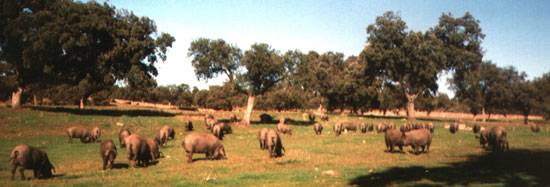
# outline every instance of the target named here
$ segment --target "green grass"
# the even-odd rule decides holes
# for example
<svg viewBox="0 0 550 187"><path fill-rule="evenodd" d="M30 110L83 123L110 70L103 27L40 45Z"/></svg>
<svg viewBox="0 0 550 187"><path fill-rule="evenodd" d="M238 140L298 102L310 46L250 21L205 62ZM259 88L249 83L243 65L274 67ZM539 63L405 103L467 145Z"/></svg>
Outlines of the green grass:
<svg viewBox="0 0 550 187"><path fill-rule="evenodd" d="M267 151L260 151L256 132L263 127L275 129L275 124L255 124L248 128L234 128L234 133L226 136L223 142L229 159L214 161L201 160L205 154L195 154L194 158L200 160L188 164L180 141L190 132L183 131L183 122L187 117L167 112L154 112L110 109L95 108L90 112L64 108L60 109L35 108L16 111L0 107L0 154L0 179L0 186L118 186L122 185L139 186L145 185L150 186L166 185L179 186L337 186L355 185L360 186L546 186L550 185L550 138L549 126L544 126L539 134L532 134L526 126L519 125L520 121L504 122L492 122L486 125L504 124L509 131L510 151L502 152L493 152L482 149L471 131L461 131L452 135L443 125L452 122L441 119L432 119L436 126L430 153L417 155L385 152L383 133L369 132L365 134L352 132L335 137L331 126L338 121L394 122L398 128L404 121L398 118L373 118L350 116L330 115L330 122L323 122L324 130L322 135L315 135L311 126L298 125L292 126L293 136L281 135L286 151L284 157L270 159ZM120 129L129 128L133 133L151 137L164 125L170 125L176 129L176 140L169 141L168 146L160 148L166 157L158 160L158 164L143 168L127 168L126 150L118 147L117 168L103 172L98 143L83 144L75 138L72 145L67 143L66 129L74 124L89 129L98 125L102 130L102 139L110 138L119 146L117 135ZM57 172L54 178L46 180L33 180L31 170L25 170L26 178L31 180L21 181L17 172L15 181L10 181L11 173L8 155L16 144L28 144L46 151ZM277 121L282 114L299 122L304 122L303 113L271 113ZM201 117L191 118L197 132L207 132ZM214 112L218 119L227 119L230 112ZM337 171L337 176L322 175L323 171ZM255 112L252 121L259 121L260 112ZM199 112L187 112L182 114L195 115ZM410 148L406 146L405 151L410 152ZM125 124L121 128L118 123Z"/></svg>

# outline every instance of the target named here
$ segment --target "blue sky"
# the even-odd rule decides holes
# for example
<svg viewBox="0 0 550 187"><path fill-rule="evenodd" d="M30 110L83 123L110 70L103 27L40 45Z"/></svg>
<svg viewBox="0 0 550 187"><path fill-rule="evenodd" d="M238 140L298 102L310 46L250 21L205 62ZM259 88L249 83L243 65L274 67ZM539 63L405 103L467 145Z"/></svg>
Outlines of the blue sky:
<svg viewBox="0 0 550 187"><path fill-rule="evenodd" d="M270 44L273 48L284 52L290 49L298 49L304 52L314 50L320 53L330 51L343 52L346 56L359 54L365 45L367 36L365 28L374 22L376 17L390 10L398 12L407 24L409 30L424 31L436 25L441 14L449 12L458 18L469 12L478 20L486 36L482 46L485 52L484 60L489 60L501 67L513 66L521 72L526 72L529 80L550 71L550 62L546 55L550 50L550 1L543 0L539 1L444 1L355 1L351 0L341 1L279 1L245 0L241 1L171 0L142 1L138 0L111 0L107 2L119 9L127 9L139 16L146 16L156 21L158 31L170 33L177 39L169 53L167 61L158 65L159 71L157 82L162 85L183 83L203 89L211 85L219 85L226 79L224 75L208 81L198 81L194 73L187 50L191 41L200 37L216 39L221 38L240 47L243 51L248 50L253 43L260 42ZM449 93L446 83L446 76L441 77L439 83L440 91Z"/></svg>

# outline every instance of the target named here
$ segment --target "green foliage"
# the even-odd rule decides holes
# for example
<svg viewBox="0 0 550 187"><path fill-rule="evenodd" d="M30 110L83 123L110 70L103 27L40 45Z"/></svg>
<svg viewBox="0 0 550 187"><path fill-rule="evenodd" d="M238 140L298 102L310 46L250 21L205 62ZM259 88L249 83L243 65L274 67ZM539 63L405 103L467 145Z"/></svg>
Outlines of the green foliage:
<svg viewBox="0 0 550 187"><path fill-rule="evenodd" d="M496 67L496 65L489 63L482 63L481 81L486 109L491 113L497 113L505 115L509 114L514 112L513 104L515 99L514 92L514 85L524 80L525 75L520 75L515 68L511 67L504 68ZM486 67L489 66L490 68Z"/></svg>
<svg viewBox="0 0 550 187"><path fill-rule="evenodd" d="M273 109L278 111L285 110L301 109L305 108L307 100L307 96L303 92L298 89L293 87L287 88L280 87L276 87L271 91L266 93L260 97L256 100L255 108L263 110L271 110Z"/></svg>
<svg viewBox="0 0 550 187"><path fill-rule="evenodd" d="M0 100L6 100L11 97L11 92L15 90L16 88L16 78L14 70L11 65L6 62L1 60L1 57L0 60Z"/></svg>
<svg viewBox="0 0 550 187"><path fill-rule="evenodd" d="M481 45L482 41L485 36L482 31L479 25L479 21L474 18L468 11L463 17L455 18L450 14L443 14L439 19L439 23L432 31L440 41L442 45L442 50L445 55L445 60L447 65L445 69L454 71L451 85L457 98L466 103L470 108L471 113L475 115L481 112L483 107L482 94L478 89L472 89L471 83L478 80L480 64L482 63L482 50Z"/></svg>
<svg viewBox="0 0 550 187"><path fill-rule="evenodd" d="M545 73L539 78L535 78L533 81L533 85L537 88L538 102L537 109L538 113L542 115L545 119L546 120L550 120L550 72L546 73Z"/></svg>
<svg viewBox="0 0 550 187"><path fill-rule="evenodd" d="M197 106L219 110L232 110L234 106L243 106L247 97L233 89L231 84L227 83L222 86L210 86L208 90L202 90L198 91L194 94L193 103Z"/></svg>
<svg viewBox="0 0 550 187"><path fill-rule="evenodd" d="M514 104L518 98L515 94L517 89L514 85L516 85L524 80L525 75L521 75L512 67L504 68L498 67L490 61L481 63L475 71L465 73L461 81L456 77L451 80L454 84L454 89L457 90L457 97L460 102L470 106L470 112L475 115L480 113L484 109L489 114L494 113L506 115L517 111Z"/></svg>
<svg viewBox="0 0 550 187"><path fill-rule="evenodd" d="M428 115L433 111L435 111L437 106L437 101L435 97L429 93L426 93L426 92L422 94L415 100L415 107L419 110L426 111Z"/></svg>
<svg viewBox="0 0 550 187"><path fill-rule="evenodd" d="M256 95L262 95L274 86L278 82L283 79L284 65L283 60L276 50L272 49L268 44L262 43L256 43L251 46L251 49L246 51L244 56L242 62L247 71L243 76L245 84L248 89L249 93Z"/></svg>
<svg viewBox="0 0 550 187"><path fill-rule="evenodd" d="M435 97L436 103L436 108L441 110L444 111L449 111L453 106L453 101L449 98L447 94L443 93L437 93L439 94Z"/></svg>
<svg viewBox="0 0 550 187"><path fill-rule="evenodd" d="M171 35L164 33L156 38L156 27L153 21L146 17L138 17L124 10L120 11L111 6L94 2L85 3L69 1L46 1L42 3L23 2L13 2L19 5L10 16L2 17L1 22L10 22L6 27L7 31L0 34L0 41L2 48L2 59L13 66L17 76L16 86L23 87L35 83L53 85L65 84L77 87L79 97L85 99L92 94L114 85L116 81L124 80L129 82L142 81L144 76L150 78L158 74L155 64L158 60L165 60L167 49L175 40ZM1 7L8 9L11 5Z"/></svg>
<svg viewBox="0 0 550 187"><path fill-rule="evenodd" d="M394 85L389 83L385 83L379 88L378 99L379 105L378 109L382 110L385 115L388 110L392 111L396 109L399 110L399 109L404 107L406 102L406 99L404 95L400 90L399 85Z"/></svg>
<svg viewBox="0 0 550 187"><path fill-rule="evenodd" d="M407 105L409 111L414 111L414 99L425 91L435 93L438 88L437 82L438 76L444 69L452 69L453 67L448 65L445 60L445 55L440 41L432 31L423 32L406 31L407 27L405 23L398 14L390 11L376 18L376 23L372 24L367 27L368 36L367 43L359 58L367 64L364 73L366 77L380 76L381 79L389 83L398 83L407 97L409 105Z"/></svg>
<svg viewBox="0 0 550 187"><path fill-rule="evenodd" d="M199 80L202 79L206 80L211 79L222 73L227 75L230 83L233 83L239 69L242 56L241 50L236 46L227 43L222 39L213 40L204 38L199 38L199 39L192 41L188 51L188 56L193 57L192 64L195 70L195 74Z"/></svg>
<svg viewBox="0 0 550 187"><path fill-rule="evenodd" d="M537 90L531 82L532 81L520 81L516 83L515 82L513 92L514 90L514 101L513 105L520 113L524 115L524 124L528 124L528 116L536 109L537 103Z"/></svg>

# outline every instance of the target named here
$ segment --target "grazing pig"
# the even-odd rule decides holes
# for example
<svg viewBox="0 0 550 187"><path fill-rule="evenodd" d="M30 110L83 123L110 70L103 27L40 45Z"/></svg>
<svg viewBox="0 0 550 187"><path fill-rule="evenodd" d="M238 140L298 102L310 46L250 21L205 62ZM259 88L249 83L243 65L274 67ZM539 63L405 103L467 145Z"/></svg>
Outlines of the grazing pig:
<svg viewBox="0 0 550 187"><path fill-rule="evenodd" d="M409 125L408 123L406 127L407 131L407 132L413 130L414 130L414 125L411 123L409 123Z"/></svg>
<svg viewBox="0 0 550 187"><path fill-rule="evenodd" d="M532 132L537 133L540 131L540 127L536 124L532 124L530 128Z"/></svg>
<svg viewBox="0 0 550 187"><path fill-rule="evenodd" d="M160 129L162 130L166 130L168 133L168 138L166 139L174 139L175 137L175 131L172 127L168 126L164 126Z"/></svg>
<svg viewBox="0 0 550 187"><path fill-rule="evenodd" d="M266 140L267 146L270 152L270 158L283 156L282 150L283 151L287 152L286 151L282 145L282 142L278 134L273 130L269 130L267 134L267 138Z"/></svg>
<svg viewBox="0 0 550 187"><path fill-rule="evenodd" d="M394 122L390 122L388 126L387 124L387 129L395 129L395 123Z"/></svg>
<svg viewBox="0 0 550 187"><path fill-rule="evenodd" d="M11 180L14 180L15 172L18 166L20 168L21 180L25 180L24 173L24 169L33 169L34 179L44 178L48 178L52 177L52 169L55 173L55 169L49 160L47 154L43 151L37 148L35 148L25 144L21 144L16 146L11 152L10 161L12 172Z"/></svg>
<svg viewBox="0 0 550 187"><path fill-rule="evenodd" d="M346 132L348 131L352 131L356 132L357 130L357 125L353 122L349 122L345 124L344 127L343 127Z"/></svg>
<svg viewBox="0 0 550 187"><path fill-rule="evenodd" d="M207 118L206 121L206 126L207 130L211 130L213 126L217 123L217 120L216 120L212 118Z"/></svg>
<svg viewBox="0 0 550 187"><path fill-rule="evenodd" d="M387 128L387 126L381 123L378 123L376 127L377 133L385 132Z"/></svg>
<svg viewBox="0 0 550 187"><path fill-rule="evenodd" d="M434 131L434 124L431 122L429 122L429 123L425 125L425 128L429 130L433 135Z"/></svg>
<svg viewBox="0 0 550 187"><path fill-rule="evenodd" d="M273 121L273 119L271 115L264 113L260 115L260 119L261 123L272 123ZM283 117L280 119L284 119L284 117Z"/></svg>
<svg viewBox="0 0 550 187"><path fill-rule="evenodd" d="M480 130L479 141L480 139L480 145L482 145L484 149L485 147L485 145L489 143L488 138L489 131L487 131L491 128ZM476 137L477 139L477 136Z"/></svg>
<svg viewBox="0 0 550 187"><path fill-rule="evenodd" d="M481 128L481 126L477 124L474 124L473 129L472 127L473 133L479 133Z"/></svg>
<svg viewBox="0 0 550 187"><path fill-rule="evenodd" d="M206 116L205 114L205 119L211 118L209 119L214 119L214 116L211 114L207 114Z"/></svg>
<svg viewBox="0 0 550 187"><path fill-rule="evenodd" d="M130 166L132 161L134 161L134 166L140 163L147 167L150 161L157 160L155 159L160 158L160 153L158 145L153 139L141 136L134 134L126 137L125 141L127 145L127 152L129 164Z"/></svg>
<svg viewBox="0 0 550 187"><path fill-rule="evenodd" d="M450 126L450 132L454 134L455 133L459 130L459 127L457 123L456 122L454 123Z"/></svg>
<svg viewBox="0 0 550 187"><path fill-rule="evenodd" d="M333 130L334 130L336 136L339 136L341 133L343 128L341 123L339 123L341 122L337 123L333 126Z"/></svg>
<svg viewBox="0 0 550 187"><path fill-rule="evenodd" d="M183 146L187 154L188 159L188 163L193 162L192 157L193 153L205 153L207 159L213 160L214 159L227 159L225 151L223 146L218 138L211 134L195 132L187 135L182 142L182 146Z"/></svg>
<svg viewBox="0 0 550 187"><path fill-rule="evenodd" d="M153 139L147 137L143 137L143 138L150 148L150 154L152 158L151 160L155 160L159 158L161 158L161 153L159 149L159 144Z"/></svg>
<svg viewBox="0 0 550 187"><path fill-rule="evenodd" d="M230 117L230 123L238 122L237 121L237 116L235 114L231 114Z"/></svg>
<svg viewBox="0 0 550 187"><path fill-rule="evenodd" d="M367 128L365 123L363 122L361 123L360 124L360 130L362 133L366 133L367 132Z"/></svg>
<svg viewBox="0 0 550 187"><path fill-rule="evenodd" d="M214 128L213 126L211 131L218 139L223 140L224 133L222 129L221 130L221 125L215 125Z"/></svg>
<svg viewBox="0 0 550 187"><path fill-rule="evenodd" d="M119 141L121 148L125 148L126 147L125 138L126 137L132 134L131 133L128 129L122 129L119 133Z"/></svg>
<svg viewBox="0 0 550 187"><path fill-rule="evenodd" d="M230 124L223 122L218 122L213 126L220 126L222 131L225 133L223 134L228 134L232 133L232 128Z"/></svg>
<svg viewBox="0 0 550 187"><path fill-rule="evenodd" d="M125 137L124 140L127 150L128 165L131 166L131 162L133 161L134 163L134 167L138 166L136 165L145 161L144 165L147 166L148 160L146 160L147 155L145 154L150 154L149 147L140 137L140 136L135 134L131 134L131 135Z"/></svg>
<svg viewBox="0 0 550 187"><path fill-rule="evenodd" d="M393 153L394 151L394 146L398 146L402 153L403 151L403 149L402 132L399 131L395 129L387 129L385 132L385 141L387 150L386 151Z"/></svg>
<svg viewBox="0 0 550 187"><path fill-rule="evenodd" d="M328 121L329 119L328 115L324 114L323 114L320 116L322 122L323 121Z"/></svg>
<svg viewBox="0 0 550 187"><path fill-rule="evenodd" d="M186 131L193 131L193 125L192 121L188 120L186 120L184 124L184 127Z"/></svg>
<svg viewBox="0 0 550 187"><path fill-rule="evenodd" d="M98 141L101 135L101 131L99 127L94 127L94 129L93 127L91 131L92 133L92 142L94 142Z"/></svg>
<svg viewBox="0 0 550 187"><path fill-rule="evenodd" d="M155 136L154 141L161 146L166 145L167 145L168 138L169 136L169 132L167 128L161 128L160 130L155 133Z"/></svg>
<svg viewBox="0 0 550 187"><path fill-rule="evenodd" d="M422 128L423 129L418 129L412 130L408 132L402 133L402 137L403 144L404 146L408 146L410 145L413 149L415 154L417 154L419 150L420 147L422 147L422 151L423 153L426 147L426 152L429 152L429 148L431 144L432 140L432 135L429 130Z"/></svg>
<svg viewBox="0 0 550 187"><path fill-rule="evenodd" d="M105 139L107 140L103 140L100 145L100 154L103 161L103 170L105 170L108 164L109 165L111 170L113 167L113 163L116 158L117 154L117 150L115 145L111 139Z"/></svg>
<svg viewBox="0 0 550 187"><path fill-rule="evenodd" d="M400 126L400 131L403 132L407 132L411 130L407 128L409 127L408 126L405 122L404 124Z"/></svg>
<svg viewBox="0 0 550 187"><path fill-rule="evenodd" d="M210 120L214 120L214 116L210 114L207 115L206 114L204 118L205 126L207 129L208 130L209 130L212 128L208 125L210 124Z"/></svg>
<svg viewBox="0 0 550 187"><path fill-rule="evenodd" d="M497 126L490 128L487 136L489 144L493 149L494 150L505 150L503 149L509 150L509 146L506 129L502 126Z"/></svg>
<svg viewBox="0 0 550 187"><path fill-rule="evenodd" d="M373 123L369 123L367 127L368 131L373 131L374 129L374 124Z"/></svg>
<svg viewBox="0 0 550 187"><path fill-rule="evenodd" d="M260 145L261 150L267 149L267 144L266 144L268 129L266 128L261 128L258 133L258 138Z"/></svg>
<svg viewBox="0 0 550 187"><path fill-rule="evenodd" d="M314 122L316 117L313 113L309 112L308 114L308 118L311 124L312 123Z"/></svg>
<svg viewBox="0 0 550 187"><path fill-rule="evenodd" d="M81 142L84 143L89 143L93 141L94 141L92 134L85 129L81 127L70 127L66 132L68 136L69 140L68 143L72 143L72 139L75 138L80 138Z"/></svg>
<svg viewBox="0 0 550 187"><path fill-rule="evenodd" d="M315 124L314 122L313 128L316 134L319 135L322 133L323 127L320 123L316 122Z"/></svg>
<svg viewBox="0 0 550 187"><path fill-rule="evenodd" d="M277 131L283 133L283 134L287 134L292 135L292 131L290 127L291 126L283 123L279 123L278 125L277 123Z"/></svg>

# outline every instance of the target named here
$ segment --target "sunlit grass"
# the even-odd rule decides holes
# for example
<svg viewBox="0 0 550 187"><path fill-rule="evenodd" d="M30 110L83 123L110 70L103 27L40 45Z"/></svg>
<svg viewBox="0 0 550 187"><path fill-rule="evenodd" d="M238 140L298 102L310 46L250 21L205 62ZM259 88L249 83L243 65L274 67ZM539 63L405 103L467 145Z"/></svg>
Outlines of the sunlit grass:
<svg viewBox="0 0 550 187"><path fill-rule="evenodd" d="M331 114L329 122L322 122L324 129L322 135L315 135L312 126L292 125L293 135L280 135L286 151L283 157L270 159L267 151L260 150L256 132L263 127L275 129L275 124L256 124L248 128L234 128L234 133L229 135L222 141L227 153L228 159L215 161L202 160L205 154L194 154L199 160L191 164L187 163L181 141L188 132L183 131L183 121L189 118L184 114L163 117L147 116L136 116L80 115L63 112L51 112L39 110L24 109L17 111L0 107L0 153L4 154L0 159L0 174L0 186L36 185L85 186L118 186L122 185L139 186L177 185L186 186L210 186L214 185L233 186L339 186L348 185L359 178L385 172L394 167L418 167L435 168L448 166L450 163L467 162L472 155L481 156L490 152L480 148L474 133L462 130L453 135L444 126L445 121L435 120L436 128L429 154L414 155L407 152L412 148L405 147L406 154L385 152L384 133L368 132L366 134L350 132L337 137L332 132L332 125L338 121L394 122L398 128L404 121L398 118L385 119L361 118L354 116ZM67 143L66 128L76 125L81 126L87 129L97 126L102 129L102 139L112 138L118 147L118 156L115 163L124 167L127 163L126 150L119 147L118 133L121 128L129 128L132 133L153 137L156 130L165 125L174 127L177 134L175 140L169 141L168 146L160 148L166 157L159 160L158 164L145 168L120 168L103 171L98 143L84 144L75 139L71 145ZM15 181L10 181L11 173L8 156L15 145L24 143L40 148L47 152L57 171L56 177L46 180L20 181L18 172ZM514 149L550 151L550 133L547 126L543 127L540 133L534 134L517 121L512 123L492 122L488 125L504 124L509 132L510 147ZM449 184L429 178L417 178L413 180L389 183L395 185L416 185L420 184L441 185ZM284 116L300 122L306 122L302 113L271 113L277 121L279 116ZM197 132L206 132L202 118L198 117L190 117ZM540 180L528 174L518 175L518 180L533 181ZM214 113L217 119L227 119L231 113L227 112ZM322 175L322 171L333 170L340 174L334 176ZM503 185L503 183L490 181L479 185ZM32 170L25 170L26 179L32 178ZM252 121L259 121L259 112L253 114ZM242 117L242 113L238 113L238 118Z"/></svg>

